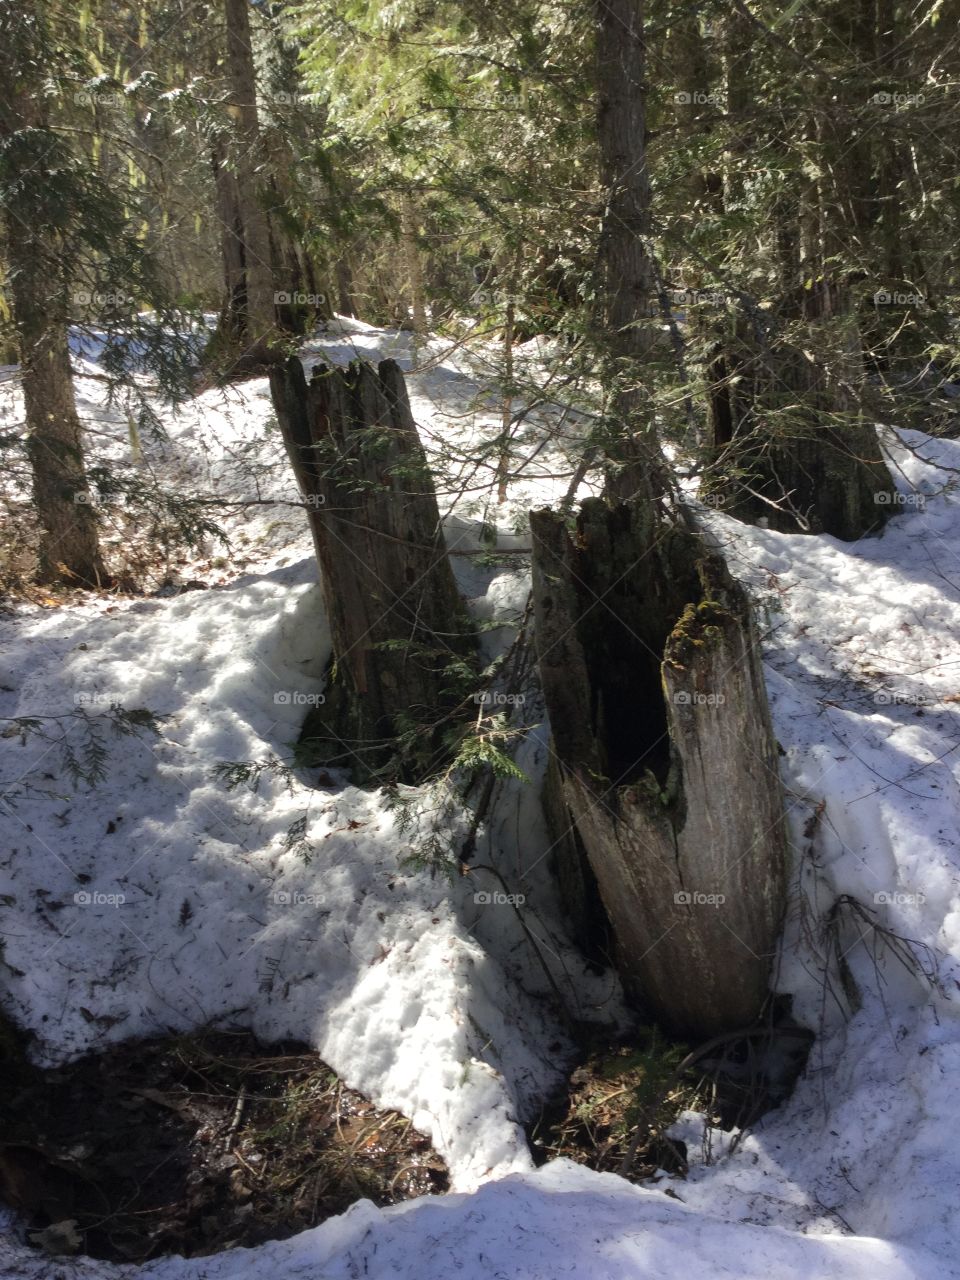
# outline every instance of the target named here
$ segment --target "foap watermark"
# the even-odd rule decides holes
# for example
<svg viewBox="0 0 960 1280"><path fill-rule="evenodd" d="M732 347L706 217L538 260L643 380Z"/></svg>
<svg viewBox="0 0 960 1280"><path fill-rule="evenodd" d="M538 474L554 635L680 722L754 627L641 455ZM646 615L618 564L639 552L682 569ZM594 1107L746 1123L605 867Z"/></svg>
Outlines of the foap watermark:
<svg viewBox="0 0 960 1280"><path fill-rule="evenodd" d="M523 706L525 702L525 695L498 691L485 691L473 694L473 701L475 705L487 707L504 707Z"/></svg>
<svg viewBox="0 0 960 1280"><path fill-rule="evenodd" d="M78 707L118 706L122 705L122 695L116 692L104 692L93 690L82 690L74 694L74 704Z"/></svg>
<svg viewBox="0 0 960 1280"><path fill-rule="evenodd" d="M274 305L291 305L317 307L325 306L326 301L326 295L322 293L309 293L298 291L276 291L274 295Z"/></svg>
<svg viewBox="0 0 960 1280"><path fill-rule="evenodd" d="M706 693L698 691L686 691L680 690L673 695L673 701L676 706L723 706L727 700L723 693Z"/></svg>
<svg viewBox="0 0 960 1280"><path fill-rule="evenodd" d="M883 689L876 692L873 696L873 700L877 705L884 706L898 705L924 707L933 705L933 700L925 695L894 690Z"/></svg>
<svg viewBox="0 0 960 1280"><path fill-rule="evenodd" d="M922 294L911 292L906 293L897 291L879 290L873 294L873 302L875 306L920 306L926 301Z"/></svg>
<svg viewBox="0 0 960 1280"><path fill-rule="evenodd" d="M522 894L510 894L499 891L478 891L473 896L474 903L478 905L499 905L522 906L526 900L526 896Z"/></svg>
<svg viewBox="0 0 960 1280"><path fill-rule="evenodd" d="M718 107L722 106L722 100L720 95L716 93L705 93L701 91L690 92L680 91L673 94L673 102L678 105L700 105Z"/></svg>
<svg viewBox="0 0 960 1280"><path fill-rule="evenodd" d="M921 105L925 99L923 94L882 91L878 91L868 100L874 105L895 107Z"/></svg>
<svg viewBox="0 0 960 1280"><path fill-rule="evenodd" d="M927 901L926 896L923 892L881 891L874 894L874 905L911 906L921 906Z"/></svg>
<svg viewBox="0 0 960 1280"><path fill-rule="evenodd" d="M505 307L513 300L510 294L500 289L477 288L472 294L470 300L473 306Z"/></svg>
<svg viewBox="0 0 960 1280"><path fill-rule="evenodd" d="M688 306L705 305L722 306L726 301L726 296L723 291L688 288L689 289L670 289L669 294L671 303L675 306Z"/></svg>
<svg viewBox="0 0 960 1280"><path fill-rule="evenodd" d="M309 509L318 509L326 504L326 496L322 494L313 494L304 492L300 488L294 491L290 491L281 501L287 501L293 504L305 507Z"/></svg>
<svg viewBox="0 0 960 1280"><path fill-rule="evenodd" d="M126 896L123 892L113 893L106 893L95 890L81 890L73 893L73 901L76 906L109 906L118 908L126 902Z"/></svg>
<svg viewBox="0 0 960 1280"><path fill-rule="evenodd" d="M127 95L121 91L113 90L103 90L95 88L77 89L71 96L75 105L86 107L100 106L109 107L122 107L128 100Z"/></svg>
<svg viewBox="0 0 960 1280"><path fill-rule="evenodd" d="M673 900L676 905L693 906L711 906L717 909L726 902L726 896L722 894L709 894L698 891L679 891L674 894Z"/></svg>
<svg viewBox="0 0 960 1280"><path fill-rule="evenodd" d="M272 899L273 903L278 906L323 906L326 902L326 895L321 893L305 892L297 890L278 890L273 892Z"/></svg>
<svg viewBox="0 0 960 1280"><path fill-rule="evenodd" d="M83 307L92 306L97 307L122 306L128 306L134 302L133 296L120 290L115 290L103 292L80 289L73 292L71 296L74 305Z"/></svg>
<svg viewBox="0 0 960 1280"><path fill-rule="evenodd" d="M906 493L882 491L874 494L874 502L878 505L887 505L905 507L914 507L922 511L927 503L925 495L918 493Z"/></svg>
<svg viewBox="0 0 960 1280"><path fill-rule="evenodd" d="M325 695L318 693L306 693L295 690L285 690L274 693L274 703L278 705L311 706L319 706L325 704Z"/></svg>

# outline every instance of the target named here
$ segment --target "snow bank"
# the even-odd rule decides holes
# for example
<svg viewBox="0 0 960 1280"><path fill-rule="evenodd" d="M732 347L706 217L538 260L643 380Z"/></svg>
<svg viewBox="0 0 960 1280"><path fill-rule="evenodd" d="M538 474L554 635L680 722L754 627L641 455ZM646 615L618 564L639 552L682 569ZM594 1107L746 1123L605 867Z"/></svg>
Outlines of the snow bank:
<svg viewBox="0 0 960 1280"><path fill-rule="evenodd" d="M549 846L533 787L507 786L490 821L483 853L527 898L537 954L510 910L475 903L476 877L451 885L407 864L412 848L379 795L263 773L256 788L225 789L211 763L284 756L320 683L329 644L301 511L258 507L225 518L236 546L226 566L202 555L181 570L211 589L144 601L93 600L64 609L20 608L0 622L10 672L0 693L2 717L105 711L112 700L164 716L162 741L108 740L108 779L94 790L70 790L54 776L57 748L32 738L0 737L0 790L18 792L0 859L4 1003L35 1032L37 1055L53 1062L121 1038L233 1019L264 1035L307 1039L351 1085L410 1116L436 1142L462 1192L381 1212L367 1204L293 1240L197 1261L165 1260L139 1271L57 1260L57 1272L94 1277L400 1276L637 1277L672 1275L896 1278L952 1275L960 1144L953 1093L960 1063L957 986L960 975L960 665L960 510L953 493L960 445L908 434L890 442L905 498L883 536L853 545L745 528L715 512L703 515L734 568L754 589L770 630L763 647L796 854L789 915L776 983L819 1038L795 1096L722 1159L646 1190L560 1162L533 1173L519 1123L559 1079L568 1042L548 1001L542 960L581 1016L621 1019L616 980L591 978L564 937L545 858ZM211 392L168 423L172 442L147 454L166 479L239 497L290 491L263 381L221 395ZM499 408L470 363L424 347L434 366L410 378L413 406L444 479L450 538L459 551L475 550L483 501L455 451L497 425ZM482 569L466 554L455 565L477 616L505 623L484 641L491 654L527 596L519 566ZM342 333L310 347L310 357L393 356L410 366L409 337L344 323ZM518 506L564 491L562 440L538 457ZM21 1248L13 1225L2 1274L41 1277L51 1265ZM98 384L89 382L86 405L114 434L113 457L125 456L126 426L97 407ZM531 731L520 761L535 780L547 759L544 727ZM695 1156L703 1122L686 1116L681 1129Z"/></svg>
<svg viewBox="0 0 960 1280"><path fill-rule="evenodd" d="M452 1276L547 1280L569 1277L584 1280L684 1280L691 1275L742 1280L796 1277L838 1280L924 1280L955 1274L921 1253L877 1239L801 1236L778 1229L728 1223L689 1209L658 1191L636 1188L611 1175L595 1174L562 1159L534 1174L516 1175L484 1185L475 1193L422 1199L381 1211L363 1200L340 1217L290 1239L251 1250L238 1249L210 1258L169 1258L138 1270L139 1280L252 1280L268 1275L294 1280L387 1280L449 1280ZM0 1255L6 1277L38 1277L37 1256L10 1244ZM58 1270L85 1280L118 1280L129 1271L100 1263L58 1264Z"/></svg>

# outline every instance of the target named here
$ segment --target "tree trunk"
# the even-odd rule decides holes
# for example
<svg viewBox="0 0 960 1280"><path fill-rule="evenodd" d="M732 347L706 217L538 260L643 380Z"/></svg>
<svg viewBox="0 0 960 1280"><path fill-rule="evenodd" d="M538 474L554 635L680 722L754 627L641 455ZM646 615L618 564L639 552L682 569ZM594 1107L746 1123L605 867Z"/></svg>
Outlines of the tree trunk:
<svg viewBox="0 0 960 1280"><path fill-rule="evenodd" d="M353 279L352 274L348 260L344 257L337 257L334 271L337 295L337 310L342 315L355 318L359 315L356 308Z"/></svg>
<svg viewBox="0 0 960 1280"><path fill-rule="evenodd" d="M404 265L411 305L412 328L415 334L421 335L427 332L426 304L423 271L418 240L418 221L415 203L412 196L407 190L401 193L401 243Z"/></svg>
<svg viewBox="0 0 960 1280"><path fill-rule="evenodd" d="M75 403L65 321L49 311L49 279L41 260L34 260L28 234L16 226L16 215L8 212L8 248L13 278L13 292L27 430L26 446L32 474L33 497L41 527L37 580L48 583L63 582L74 585L105 586L109 580L100 554L97 523L85 472L81 427Z"/></svg>
<svg viewBox="0 0 960 1280"><path fill-rule="evenodd" d="M834 233L819 182L812 178L803 183L795 199L784 196L778 204L784 222L773 229L773 249L780 273L780 302L773 324L738 313L711 366L709 401L715 472L707 488L723 499L725 512L749 521L764 520L770 527L788 532L824 533L850 542L880 529L893 509L894 490L868 410L861 340L847 283L825 268L825 243Z"/></svg>
<svg viewBox="0 0 960 1280"><path fill-rule="evenodd" d="M236 129L234 163L238 206L243 229L246 311L245 340L246 345L245 360L261 361L276 358L271 351L276 337L274 290L267 215L259 197L258 180L261 164L261 149L248 0L224 0L227 37L227 62L229 78L229 111Z"/></svg>
<svg viewBox="0 0 960 1280"><path fill-rule="evenodd" d="M27 431L26 445L32 476L34 501L41 528L38 555L38 580L99 587L108 581L99 548L97 523L86 480L81 427L76 407L69 356L66 297L70 280L57 241L56 222L62 211L35 207L28 193L23 203L12 198L5 207L6 255L10 271ZM21 131L31 131L31 143L21 147L23 171L30 173L57 144L48 127L45 96L29 74L37 64L37 50L27 45L32 28L22 14L10 13L5 17L21 27L13 32L0 28L0 138L12 144L6 161L15 163L14 152Z"/></svg>
<svg viewBox="0 0 960 1280"><path fill-rule="evenodd" d="M612 464L623 469L620 480L638 500L654 502L670 488L656 432L652 402L644 382L645 367L658 333L652 312L657 280L647 248L650 219L650 186L646 160L645 53L642 0L597 0L595 6L596 72L598 95L597 134L602 182L607 195L598 249L599 319L605 347L599 372L607 397L607 435L602 448Z"/></svg>
<svg viewBox="0 0 960 1280"><path fill-rule="evenodd" d="M859 405L854 382L837 382L807 351L787 341L760 342L741 318L711 365L710 418L715 471L706 487L714 500L722 501L724 511L752 523L761 520L778 531L827 534L850 542L880 529L894 508L893 489L874 428ZM849 304L842 291L834 294L822 280L805 294L803 320L813 326L818 308L830 307L829 321L834 335L843 325L843 312L837 309ZM860 364L858 335L851 315L846 363L849 376Z"/></svg>
<svg viewBox="0 0 960 1280"><path fill-rule="evenodd" d="M719 558L708 554L691 532L653 519L649 505L585 501L574 538L557 512L532 512L534 605L540 673L561 768L563 796L576 824L614 930L621 975L635 1001L680 1035L705 1037L750 1023L765 1000L783 910L786 849L776 747L771 731L757 642L747 598Z"/></svg>
<svg viewBox="0 0 960 1280"><path fill-rule="evenodd" d="M514 349L516 337L516 307L515 302L522 260L522 247L518 246L507 262L502 277L506 293L506 300L502 340L503 370L502 374L503 390L501 405L501 426L499 452L497 463L497 496L499 504L505 502L507 497L511 456L511 433L513 425L514 369Z"/></svg>
<svg viewBox="0 0 960 1280"><path fill-rule="evenodd" d="M212 160L216 198L216 212L219 225L224 287L223 299L218 328L229 349L235 349L243 342L246 326L246 289L243 229L236 178L227 163L227 145L220 136L213 141Z"/></svg>
<svg viewBox="0 0 960 1280"><path fill-rule="evenodd" d="M681 131L692 139L708 140L714 131L714 120L719 118L711 92L711 70L703 35L701 14L698 10L690 10L672 33L672 54L682 89L676 99ZM724 212L724 192L723 175L718 171L693 170L689 180L692 212L695 217Z"/></svg>
<svg viewBox="0 0 960 1280"><path fill-rule="evenodd" d="M383 361L377 369L357 361L346 370L318 366L307 385L299 359L271 371L271 392L289 455L309 512L333 642L333 659L325 706L310 714L304 735L311 759L352 768L357 781L395 777L412 780L438 761L463 705L463 681L475 654L475 638L447 558L432 479L410 411L402 373L394 361Z"/></svg>

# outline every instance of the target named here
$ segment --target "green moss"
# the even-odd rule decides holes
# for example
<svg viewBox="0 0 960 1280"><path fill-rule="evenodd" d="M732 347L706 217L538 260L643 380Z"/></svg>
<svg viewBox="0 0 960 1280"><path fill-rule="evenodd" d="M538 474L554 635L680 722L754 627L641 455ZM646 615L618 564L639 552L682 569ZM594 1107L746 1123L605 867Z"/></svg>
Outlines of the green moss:
<svg viewBox="0 0 960 1280"><path fill-rule="evenodd" d="M730 624L735 620L731 611L715 599L706 599L697 604L688 604L669 636L666 643L664 661L677 669L684 669L689 665L698 650L715 646L722 638Z"/></svg>
<svg viewBox="0 0 960 1280"><path fill-rule="evenodd" d="M672 761L663 785L651 769L646 769L641 777L631 784L629 789L635 799L653 810L668 809L678 804L682 799L681 773L676 763Z"/></svg>

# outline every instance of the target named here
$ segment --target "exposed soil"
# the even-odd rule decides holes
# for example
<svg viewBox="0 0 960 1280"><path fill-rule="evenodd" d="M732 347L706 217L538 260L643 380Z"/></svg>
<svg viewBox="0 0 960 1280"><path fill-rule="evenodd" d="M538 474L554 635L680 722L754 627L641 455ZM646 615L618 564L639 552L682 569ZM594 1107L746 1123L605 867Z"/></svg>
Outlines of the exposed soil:
<svg viewBox="0 0 960 1280"><path fill-rule="evenodd" d="M246 1031L213 1032L129 1043L51 1071L20 1067L0 1097L0 1198L20 1211L34 1230L33 1243L54 1252L82 1251L97 1258L139 1262L167 1252L195 1256L291 1236L341 1212L361 1197L382 1205L448 1189L447 1170L426 1139L397 1113L380 1111L349 1089L302 1043L262 1044Z"/></svg>
<svg viewBox="0 0 960 1280"><path fill-rule="evenodd" d="M688 1157L684 1144L670 1138L667 1132L683 1110L703 1112L711 1127L744 1132L789 1096L808 1056L813 1037L781 1010L776 1022L715 1038L693 1051L648 1027L632 1044L591 1046L571 1076L565 1093L546 1109L528 1134L535 1159L540 1163L563 1156L599 1171L615 1172L634 1181L644 1181L662 1170L685 1177Z"/></svg>

